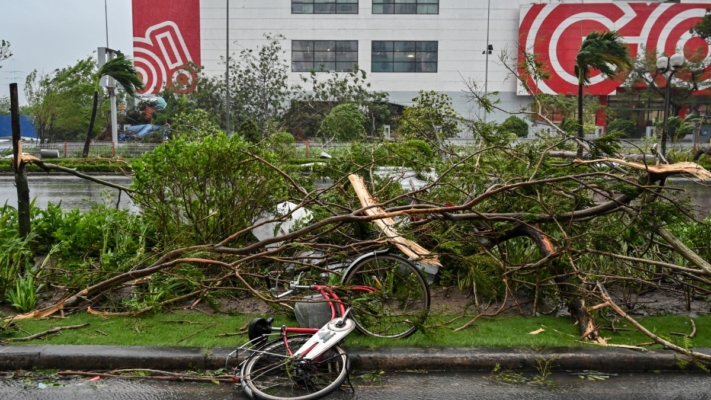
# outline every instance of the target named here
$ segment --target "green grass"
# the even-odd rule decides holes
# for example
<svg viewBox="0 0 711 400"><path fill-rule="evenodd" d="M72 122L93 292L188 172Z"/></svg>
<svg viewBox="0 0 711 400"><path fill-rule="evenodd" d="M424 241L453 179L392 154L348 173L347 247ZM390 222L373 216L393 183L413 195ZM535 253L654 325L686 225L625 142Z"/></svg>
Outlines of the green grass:
<svg viewBox="0 0 711 400"><path fill-rule="evenodd" d="M220 334L236 332L255 316L239 316L192 314L161 314L147 315L140 318L124 317L101 317L84 314L76 314L63 319L29 320L17 321L16 325L29 334L41 332L55 327L91 323L87 327L75 330L67 330L51 336L29 342L9 342L15 344L69 344L147 346L196 346L209 348L238 346L246 341L246 336L216 337ZM434 347L446 346L461 347L485 346L490 347L520 347L592 346L577 340L578 329L569 318L544 317L516 317L481 319L471 326L459 332L452 329L462 325L469 319L461 319L449 327L442 327L441 322L449 319L434 317L430 319L424 332L419 332L406 339L396 340L376 339L354 332L346 340L345 345L351 347L391 347L395 346ZM691 333L691 327L688 316L663 316L639 319L645 327L679 345L683 345L684 339L679 336L669 336L670 332ZM601 329L601 335L609 340L610 344L636 345L652 341L637 330L613 332ZM691 346L711 348L711 315L694 318L697 328L697 336L689 341ZM296 326L295 320L282 316L276 316L275 326L287 325ZM615 327L628 329L633 328L624 322L618 322ZM544 331L536 335L528 334L542 327ZM17 332L11 337L23 337L25 333ZM189 321L194 323L179 323L175 321ZM107 334L100 334L97 329Z"/></svg>

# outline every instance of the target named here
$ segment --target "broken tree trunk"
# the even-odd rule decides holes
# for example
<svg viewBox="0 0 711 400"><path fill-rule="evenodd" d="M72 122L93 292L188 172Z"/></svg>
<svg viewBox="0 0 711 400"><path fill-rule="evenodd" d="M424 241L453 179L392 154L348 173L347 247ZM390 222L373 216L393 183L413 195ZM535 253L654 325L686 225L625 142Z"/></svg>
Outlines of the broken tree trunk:
<svg viewBox="0 0 711 400"><path fill-rule="evenodd" d="M566 267L566 264L555 257L556 251L554 244L551 240L545 233L541 231L539 226L534 226L523 224L516 228L523 235L528 237L535 242L543 257L552 257L548 264L548 267L556 285L560 296L567 306L570 313L578 322L581 339L587 338L594 340L598 337L597 327L595 321L586 306L585 300L578 290L578 285L574 284L570 281L574 274L571 268Z"/></svg>
<svg viewBox="0 0 711 400"><path fill-rule="evenodd" d="M403 237L398 233L394 227L396 223L392 218L381 218L373 221L390 240L393 243L406 255L413 260L439 268L442 266L439 261L437 255L432 255L429 251L413 241ZM354 174L350 174L349 179L362 205L366 209L364 213L370 216L374 216L387 213L382 207L377 206L378 202L374 199L367 189L365 184L363 178Z"/></svg>
<svg viewBox="0 0 711 400"><path fill-rule="evenodd" d="M18 199L18 212L19 232L20 238L26 238L30 233L31 226L30 221L30 202L29 189L26 172L25 165L22 159L22 144L21 137L18 92L18 88L15 82L10 85L11 109L12 141L13 143L13 166L15 173L15 181Z"/></svg>

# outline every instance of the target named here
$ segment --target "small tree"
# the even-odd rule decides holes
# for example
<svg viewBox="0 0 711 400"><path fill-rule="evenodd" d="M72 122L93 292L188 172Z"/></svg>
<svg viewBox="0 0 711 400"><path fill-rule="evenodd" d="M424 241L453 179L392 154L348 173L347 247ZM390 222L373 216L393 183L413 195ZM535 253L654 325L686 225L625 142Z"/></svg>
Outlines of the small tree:
<svg viewBox="0 0 711 400"><path fill-rule="evenodd" d="M93 74L96 64L89 56L88 58L80 60L74 65L54 70L51 74L39 75L36 70L31 72L26 78L24 92L39 137L42 142L51 141L55 139L65 139L73 140L81 138L87 127L92 111L90 107L94 90Z"/></svg>
<svg viewBox="0 0 711 400"><path fill-rule="evenodd" d="M461 130L459 125L463 118L454 110L451 99L448 95L435 92L436 91L419 91L419 97L413 98L414 106L406 107L400 120L399 133L409 138L420 139L439 146L443 140L456 136Z"/></svg>
<svg viewBox="0 0 711 400"><path fill-rule="evenodd" d="M634 136L637 132L637 127L635 123L629 120L618 118L611 122L607 126L607 132L621 132L626 136L630 137Z"/></svg>
<svg viewBox="0 0 711 400"><path fill-rule="evenodd" d="M306 88L299 90L285 118L285 125L296 134L316 134L320 129L322 120L337 106L346 103L356 104L363 114L367 123L364 127L369 135L376 135L382 125L391 124L391 111L386 92L370 90L370 85L367 81L367 73L355 64L353 72L344 72L317 73L313 70L308 77L301 76Z"/></svg>
<svg viewBox="0 0 711 400"><path fill-rule="evenodd" d="M125 91L130 96L134 96L137 89L143 88L142 82L135 68L129 59L121 55L110 60L103 64L94 76L94 92L92 112L82 155L83 159L88 156L90 143L92 136L93 129L98 106L98 95L100 88L100 80L106 76L115 80Z"/></svg>
<svg viewBox="0 0 711 400"><path fill-rule="evenodd" d="M589 33L583 42L580 50L576 58L575 69L575 73L578 78L578 137L581 141L584 137L583 124L583 90L584 86L590 83L591 72L596 69L608 78L615 78L619 74L627 70L632 66L632 62L629 56L629 50L626 44L622 41L622 37L616 31L600 32L593 31ZM578 157L582 156L582 145L578 145Z"/></svg>
<svg viewBox="0 0 711 400"><path fill-rule="evenodd" d="M289 67L279 40L286 39L281 35L272 36L265 33L266 45L258 46L256 50L248 49L241 51L238 60L230 65L230 98L233 121L238 125L248 120L252 120L259 128L263 137L268 136L267 127L270 120L278 120L284 115L289 103L289 99L296 88L288 84Z"/></svg>
<svg viewBox="0 0 711 400"><path fill-rule="evenodd" d="M9 51L10 46L10 42L3 39L4 40L0 40L0 62L4 61L6 59L11 58L13 54ZM2 68L1 64L0 68Z"/></svg>
<svg viewBox="0 0 711 400"><path fill-rule="evenodd" d="M513 133L520 138L524 138L528 136L529 127L527 123L522 119L514 115L512 115L506 119L503 123L499 125L498 130L501 133Z"/></svg>
<svg viewBox="0 0 711 400"><path fill-rule="evenodd" d="M320 127L319 133L325 142L334 140L345 141L353 141L364 137L365 133L364 126L366 122L365 117L356 104L350 103L335 106L323 120Z"/></svg>
<svg viewBox="0 0 711 400"><path fill-rule="evenodd" d="M247 120L241 123L237 131L247 142L254 144L259 143L263 139L263 135L259 127L253 120Z"/></svg>

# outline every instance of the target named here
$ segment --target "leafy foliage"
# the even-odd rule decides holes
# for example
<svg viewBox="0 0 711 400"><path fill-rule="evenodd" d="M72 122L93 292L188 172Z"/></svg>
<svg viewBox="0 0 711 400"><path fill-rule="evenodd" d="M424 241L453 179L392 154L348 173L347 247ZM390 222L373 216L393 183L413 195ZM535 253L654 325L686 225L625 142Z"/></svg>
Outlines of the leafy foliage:
<svg viewBox="0 0 711 400"><path fill-rule="evenodd" d="M600 32L592 31L586 36L576 57L576 61L574 71L578 79L579 88L578 93L578 138L582 140L584 136L583 117L583 87L590 83L591 74L593 70L597 70L604 76L608 78L614 78L631 68L632 64L629 54L629 49L619 33L615 31ZM578 147L578 155L582 155L582 146Z"/></svg>
<svg viewBox="0 0 711 400"><path fill-rule="evenodd" d="M629 120L623 119L616 119L607 125L607 132L619 132L624 134L627 136L632 136L636 135L637 131L637 127L635 123Z"/></svg>
<svg viewBox="0 0 711 400"><path fill-rule="evenodd" d="M91 113L91 97L94 90L94 83L92 77L97 64L91 57L77 61L75 65L56 70L49 74L39 76L36 70L32 71L26 78L24 91L29 107L30 114L34 119L34 123L40 139L45 142L55 140L75 140L80 138L86 131Z"/></svg>
<svg viewBox="0 0 711 400"><path fill-rule="evenodd" d="M364 127L369 136L375 136L380 129L382 125L391 124L391 106L387 103L388 93L372 90L367 80L367 73L356 65L353 71L347 73L331 72L327 73L312 71L309 76L302 76L301 79L305 87L298 90L284 121L286 128L297 136L315 136L320 129L322 121L336 106L351 103L357 105L362 112L367 123Z"/></svg>
<svg viewBox="0 0 711 400"><path fill-rule="evenodd" d="M41 289L41 284L39 288L35 287L33 276L28 274L24 277L20 276L16 279L14 288L7 292L7 300L18 312L27 312L32 310L35 308L37 301L36 292Z"/></svg>
<svg viewBox="0 0 711 400"><path fill-rule="evenodd" d="M322 120L319 132L325 142L334 140L343 141L350 141L363 138L365 132L364 127L366 120L356 104L350 103L341 104L333 108L326 117Z"/></svg>
<svg viewBox="0 0 711 400"><path fill-rule="evenodd" d="M276 204L285 199L287 194L283 180L276 172L252 156L250 152L254 152L261 157L273 161L274 155L265 149L253 148L238 135L227 136L222 134L211 136L204 136L202 142L190 141L180 138L158 147L153 153L147 154L139 161L134 162L136 199L146 211L146 216L158 230L159 238L165 248L171 248L176 245L194 243L215 243L240 230L249 226L264 212L271 210Z"/></svg>
<svg viewBox="0 0 711 400"><path fill-rule="evenodd" d="M453 108L451 99L448 95L439 93L432 91L420 91L419 96L413 99L414 105L410 107L406 107L401 118L400 125L398 133L408 138L419 139L438 145L442 140L456 136L461 130L460 125L462 118Z"/></svg>
<svg viewBox="0 0 711 400"><path fill-rule="evenodd" d="M217 124L215 124L207 111L198 109L193 111L178 114L174 119L171 125L172 135L176 138L183 138L187 140L200 140L207 136L214 136L220 134L222 131Z"/></svg>
<svg viewBox="0 0 711 400"><path fill-rule="evenodd" d="M241 51L238 60L230 64L230 96L232 119L237 127L246 120L251 120L255 122L261 131L264 137L267 136L267 125L270 120L279 120L285 112L290 98L295 88L288 84L289 65L283 55L285 53L279 41L286 38L281 35L264 34L267 44L257 47L256 51L252 49L245 49Z"/></svg>
<svg viewBox="0 0 711 400"><path fill-rule="evenodd" d="M10 47L11 43L10 42L3 39L1 40L0 41L0 62L1 62L9 58L13 55L10 51ZM0 68L2 68L1 64Z"/></svg>
<svg viewBox="0 0 711 400"><path fill-rule="evenodd" d="M260 130L258 125L254 121L250 120L246 120L241 123L237 131L237 133L243 137L247 142L254 144L261 142L263 138L262 132Z"/></svg>
<svg viewBox="0 0 711 400"><path fill-rule="evenodd" d="M498 126L498 132L508 132L516 134L516 136L520 138L524 138L528 136L529 127L527 123L522 119L514 115L508 117L505 121Z"/></svg>
<svg viewBox="0 0 711 400"><path fill-rule="evenodd" d="M707 10L703 18L694 26L690 29L690 33L691 33L700 37L707 41L711 40L711 11Z"/></svg>

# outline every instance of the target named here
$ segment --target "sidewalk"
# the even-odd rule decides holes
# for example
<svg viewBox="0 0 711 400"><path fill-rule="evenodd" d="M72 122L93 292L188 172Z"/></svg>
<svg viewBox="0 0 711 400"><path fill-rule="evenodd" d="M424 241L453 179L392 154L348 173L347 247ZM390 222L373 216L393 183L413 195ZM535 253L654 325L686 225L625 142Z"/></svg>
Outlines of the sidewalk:
<svg viewBox="0 0 711 400"><path fill-rule="evenodd" d="M681 370L678 360L683 357L670 350L656 350L644 352L618 348L546 348L539 353L529 348L382 348L378 349L344 348L349 353L353 369L394 371L401 370L457 370L490 371L498 364L504 369L517 370L535 370L540 360L553 360L554 370L641 371ZM233 356L226 365L226 357L234 348L166 347L131 347L111 346L32 345L28 346L0 346L0 370L35 369L84 370L105 370L125 368L141 368L165 370L213 370L226 367L232 368L238 364ZM706 354L711 354L711 349L695 349ZM687 369L698 369L692 363L688 363Z"/></svg>

